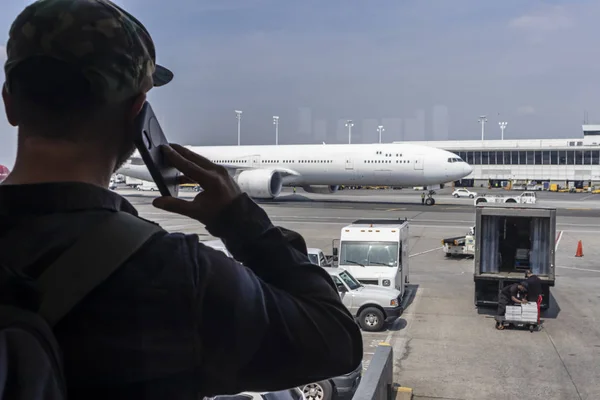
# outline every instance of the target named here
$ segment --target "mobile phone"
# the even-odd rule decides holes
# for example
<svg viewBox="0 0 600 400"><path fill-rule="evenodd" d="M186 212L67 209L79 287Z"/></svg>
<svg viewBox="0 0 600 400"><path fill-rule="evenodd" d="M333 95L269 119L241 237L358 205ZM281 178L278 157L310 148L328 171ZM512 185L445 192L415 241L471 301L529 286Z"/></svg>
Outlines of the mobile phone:
<svg viewBox="0 0 600 400"><path fill-rule="evenodd" d="M169 144L159 123L149 103L146 101L143 106L135 121L134 143L160 192L162 196L166 196L177 197L179 190L179 178L180 172L175 168L169 165L159 146L165 144Z"/></svg>

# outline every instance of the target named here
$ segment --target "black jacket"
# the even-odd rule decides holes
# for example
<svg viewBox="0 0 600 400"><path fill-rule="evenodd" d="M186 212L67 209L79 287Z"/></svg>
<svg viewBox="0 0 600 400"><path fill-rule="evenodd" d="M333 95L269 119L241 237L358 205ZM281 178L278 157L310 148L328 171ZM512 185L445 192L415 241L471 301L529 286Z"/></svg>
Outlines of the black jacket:
<svg viewBox="0 0 600 400"><path fill-rule="evenodd" d="M361 363L363 349L360 329L341 301L335 286L327 272L309 262L303 238L297 233L273 226L265 212L243 194L221 214L215 224L206 228L210 233L222 239L232 254L243 266L217 251L200 244L196 234L158 233L120 269L87 297L54 328L63 352L70 399L186 399L245 391L270 391L284 389L350 372ZM121 210L137 215L135 208L124 198L109 190L82 183L48 183L27 185L0 185L0 252L3 261L36 277L88 228L112 211Z"/></svg>

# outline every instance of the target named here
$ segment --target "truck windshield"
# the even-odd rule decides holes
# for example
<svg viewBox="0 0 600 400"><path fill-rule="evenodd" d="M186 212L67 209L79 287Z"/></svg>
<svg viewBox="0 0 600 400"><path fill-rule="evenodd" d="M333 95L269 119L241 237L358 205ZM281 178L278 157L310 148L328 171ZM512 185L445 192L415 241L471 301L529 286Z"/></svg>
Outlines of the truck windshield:
<svg viewBox="0 0 600 400"><path fill-rule="evenodd" d="M340 279L342 279L344 283L348 286L350 290L354 290L362 286L361 285L351 274L350 274L346 271L344 271L339 274Z"/></svg>
<svg viewBox="0 0 600 400"><path fill-rule="evenodd" d="M376 266L397 267L398 255L398 243L392 242L365 242L343 241L341 245L340 265L355 264L364 265L365 267Z"/></svg>

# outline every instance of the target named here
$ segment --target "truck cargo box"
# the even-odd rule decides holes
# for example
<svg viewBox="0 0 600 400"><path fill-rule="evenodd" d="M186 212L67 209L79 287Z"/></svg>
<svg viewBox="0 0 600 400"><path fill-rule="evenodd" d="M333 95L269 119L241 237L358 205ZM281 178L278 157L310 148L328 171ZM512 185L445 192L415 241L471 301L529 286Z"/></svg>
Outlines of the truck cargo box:
<svg viewBox="0 0 600 400"><path fill-rule="evenodd" d="M555 284L555 261L556 209L542 206L525 204L489 204L476 206L476 241L474 263L475 301L476 305L497 305L498 292L505 286L525 279L525 272L528 268L543 281L543 297L542 308L547 309L549 302L549 288Z"/></svg>

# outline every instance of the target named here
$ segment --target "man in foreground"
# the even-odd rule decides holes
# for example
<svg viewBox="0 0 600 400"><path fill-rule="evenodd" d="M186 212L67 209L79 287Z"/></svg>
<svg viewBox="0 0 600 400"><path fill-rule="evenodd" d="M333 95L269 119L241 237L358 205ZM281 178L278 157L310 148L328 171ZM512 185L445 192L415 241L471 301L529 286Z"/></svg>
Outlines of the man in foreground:
<svg viewBox="0 0 600 400"><path fill-rule="evenodd" d="M163 150L170 163L204 189L192 202L174 198L157 198L154 206L192 218L203 224L212 235L221 238L235 258L248 268L199 243L196 235L159 232L109 278L86 297L53 328L64 355L65 372L70 399L187 399L246 391L268 391L281 390L353 371L362 360L362 340L359 328L343 305L328 273L308 261L304 239L296 232L274 227L264 211L239 189L226 170L176 144ZM117 210L137 215L137 211L126 199L108 190L110 177L133 152L133 121L146 100L146 93L154 86L164 85L173 78L169 71L156 65L154 45L146 29L134 18L108 0L41 0L27 7L12 24L7 45L6 81L2 91L8 123L18 128L18 149L14 169L0 187L0 252L3 262L36 278L83 234ZM99 248L97 253L110 252L111 248Z"/></svg>

